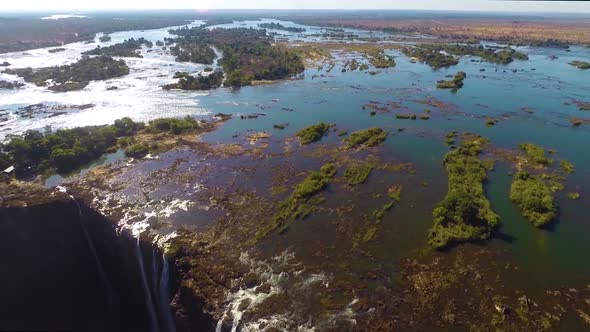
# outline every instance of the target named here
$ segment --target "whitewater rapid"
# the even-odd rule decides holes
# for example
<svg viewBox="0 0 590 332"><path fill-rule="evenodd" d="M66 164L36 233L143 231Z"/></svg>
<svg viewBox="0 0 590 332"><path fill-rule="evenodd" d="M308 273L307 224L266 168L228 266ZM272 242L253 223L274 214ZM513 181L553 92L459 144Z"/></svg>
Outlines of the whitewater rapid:
<svg viewBox="0 0 590 332"><path fill-rule="evenodd" d="M52 130L82 126L108 124L123 117L130 117L137 121L148 121L155 118L166 117L178 117L188 115L197 117L208 115L209 111L199 107L198 97L208 94L204 92L180 91L167 91L161 88L162 85L175 82L174 73L180 71L195 73L201 72L206 66L192 63L177 63L169 52L169 45L164 51L163 47L155 45L150 49L145 46L141 49L142 58L124 58L130 68L130 74L123 77L100 81L92 81L84 90L58 93L28 83L24 88L12 90L0 90L0 114L7 113L8 121L0 121L0 140L10 134L18 134L30 129L43 130L47 128ZM168 28L150 30L117 32L110 34L112 40L102 44L98 39L100 35L96 36L95 42L90 44L82 42L64 45L65 51L50 53L51 47L19 52L0 54L0 63L5 61L11 64L8 68L34 68L63 65L76 62L84 52L95 48L99 45L103 47L119 43L130 38L144 38L153 42L161 41L170 36ZM30 118L23 118L14 113L19 109L33 104L40 104L66 108L66 114L50 117L41 115ZM20 77L0 73L0 80L24 82ZM82 110L72 106L87 105L91 103L95 106ZM187 26L200 26L203 21L194 21ZM106 90L110 87L117 87L117 89Z"/></svg>

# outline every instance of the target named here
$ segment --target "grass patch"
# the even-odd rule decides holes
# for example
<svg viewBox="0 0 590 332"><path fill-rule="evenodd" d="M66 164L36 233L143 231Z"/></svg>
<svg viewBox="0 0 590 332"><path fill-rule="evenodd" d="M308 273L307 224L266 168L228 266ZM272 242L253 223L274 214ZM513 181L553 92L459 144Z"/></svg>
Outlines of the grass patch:
<svg viewBox="0 0 590 332"><path fill-rule="evenodd" d="M546 157L544 149L534 144L528 143L523 143L519 145L520 149L524 151L529 159L538 164L546 166L550 165L552 161Z"/></svg>
<svg viewBox="0 0 590 332"><path fill-rule="evenodd" d="M310 144L319 140L326 134L333 125L322 122L321 123L314 125L308 127L303 129L296 133L296 135L300 140L301 144L305 145Z"/></svg>
<svg viewBox="0 0 590 332"><path fill-rule="evenodd" d="M437 82L437 88L440 89L451 89L455 91L463 87L464 86L464 82L463 82L466 77L466 73L461 71L456 73L452 80L441 80Z"/></svg>
<svg viewBox="0 0 590 332"><path fill-rule="evenodd" d="M280 203L276 212L272 219L271 223L256 233L256 240L260 240L276 229L280 232L285 231L293 220L304 219L312 213L315 207L319 202L316 196L319 193L327 186L329 182L336 173L336 168L334 164L329 163L321 167L320 171L313 171L301 182L294 187L293 191L289 197Z"/></svg>
<svg viewBox="0 0 590 332"><path fill-rule="evenodd" d="M488 166L479 158L482 150L482 146L488 143L487 139L473 135L464 135L462 145L455 150L450 152L445 156L444 163L449 179L449 189L445 199L433 210L433 225L430 229L428 243L436 249L442 249L454 243L482 240L490 238L494 229L500 224L500 218L491 208L489 200L485 197L483 185L487 177Z"/></svg>
<svg viewBox="0 0 590 332"><path fill-rule="evenodd" d="M510 198L520 209L523 216L529 220L535 227L542 227L552 222L556 216L557 208L554 201L553 192L549 186L539 177L532 176L528 172L522 171L517 173L511 186Z"/></svg>
<svg viewBox="0 0 590 332"><path fill-rule="evenodd" d="M364 183L366 181L373 169L373 166L369 164L362 164L358 165L352 166L345 170L345 176L346 182L350 185L356 185Z"/></svg>
<svg viewBox="0 0 590 332"><path fill-rule="evenodd" d="M573 193L568 193L567 197L573 200L579 200L581 198L581 194L580 194L576 192L571 192Z"/></svg>
<svg viewBox="0 0 590 332"><path fill-rule="evenodd" d="M348 137L344 140L348 145L349 149L360 145L367 147L371 147L376 146L380 144L386 140L388 133L380 128L370 128L368 129L354 132Z"/></svg>
<svg viewBox="0 0 590 332"><path fill-rule="evenodd" d="M575 169L574 165L571 162L564 160L560 162L560 167L562 171L568 174L570 174L574 173Z"/></svg>

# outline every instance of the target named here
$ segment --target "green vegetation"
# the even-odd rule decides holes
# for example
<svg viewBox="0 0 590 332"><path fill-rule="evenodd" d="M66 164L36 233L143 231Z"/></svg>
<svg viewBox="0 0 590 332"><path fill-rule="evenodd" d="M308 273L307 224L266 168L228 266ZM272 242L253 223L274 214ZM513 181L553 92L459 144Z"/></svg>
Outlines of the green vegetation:
<svg viewBox="0 0 590 332"><path fill-rule="evenodd" d="M276 212L272 219L271 223L256 233L256 239L259 240L265 237L271 232L277 229L281 232L285 231L293 220L300 219L304 219L313 211L314 205L319 202L315 196L319 193L327 186L329 182L336 173L336 166L330 163L321 167L321 171L313 171L300 183L295 186L293 191L289 197L280 203Z"/></svg>
<svg viewBox="0 0 590 332"><path fill-rule="evenodd" d="M18 82L10 82L2 80L0 80L0 89L8 89L10 90L20 88L24 86L25 86L25 84Z"/></svg>
<svg viewBox="0 0 590 332"><path fill-rule="evenodd" d="M154 134L159 133L168 132L176 135L181 134L187 131L195 129L199 127L199 123L193 118L187 115L184 119L170 118L163 118L150 121L148 125L145 130L146 132Z"/></svg>
<svg viewBox="0 0 590 332"><path fill-rule="evenodd" d="M82 53L85 55L105 55L113 57L131 57L142 58L141 54L137 52L144 44L150 47L154 46L152 42L142 38L136 39L132 38L120 43L106 47L99 46L92 50Z"/></svg>
<svg viewBox="0 0 590 332"><path fill-rule="evenodd" d="M189 62L203 64L212 65L216 57L214 50L210 47L206 45L197 45L188 43L186 44L181 44L170 48L172 55L176 56L176 62Z"/></svg>
<svg viewBox="0 0 590 332"><path fill-rule="evenodd" d="M321 123L314 125L308 127L303 129L296 133L296 135L300 140L301 144L306 145L317 141L321 139L329 130L333 125L322 122Z"/></svg>
<svg viewBox="0 0 590 332"><path fill-rule="evenodd" d="M112 39L110 35L104 35L100 37L99 36L99 41L102 42L107 42L112 40Z"/></svg>
<svg viewBox="0 0 590 332"><path fill-rule="evenodd" d="M382 69L395 67L396 65L394 58L391 56L385 55L384 51L382 50L374 50L376 51L369 52L367 55L369 59L370 64L374 66L375 68L379 68Z"/></svg>
<svg viewBox="0 0 590 332"><path fill-rule="evenodd" d="M3 158L9 160L11 164L15 166L18 175L34 174L54 169L60 172L65 172L73 170L97 158L116 147L118 138L130 136L135 134L145 126L141 123L134 122L128 118L115 121L114 125L86 127L56 131L52 133L43 133L36 131L29 131L21 136L10 136L8 142L3 144L0 150L4 152Z"/></svg>
<svg viewBox="0 0 590 332"><path fill-rule="evenodd" d="M441 80L437 82L437 88L442 89L451 89L455 91L463 87L464 83L463 82L466 77L466 73L462 71L458 71L455 75L452 80Z"/></svg>
<svg viewBox="0 0 590 332"><path fill-rule="evenodd" d="M301 33L306 31L306 29L305 28L291 27L287 27L279 23L276 23L273 22L269 23L264 23L258 24L259 27L265 29L271 29L284 31L296 33Z"/></svg>
<svg viewBox="0 0 590 332"><path fill-rule="evenodd" d="M370 128L368 129L354 132L348 137L343 140L348 144L349 149L361 145L367 147L373 147L378 145L385 141L387 137L388 133L380 128Z"/></svg>
<svg viewBox="0 0 590 332"><path fill-rule="evenodd" d="M564 160L560 162L560 167L562 171L568 174L570 174L574 173L575 169L574 165L571 162Z"/></svg>
<svg viewBox="0 0 590 332"><path fill-rule="evenodd" d="M241 28L233 29L224 29L218 28L210 30L198 27L190 28L184 28L170 31L178 37L174 40L185 48L190 46L195 47L206 45L212 45L221 50L224 56L218 61L227 75L226 85L236 87L250 84L255 80L273 80L289 78L304 71L304 66L300 57L294 53L289 52L271 44L272 38L266 34L265 30Z"/></svg>
<svg viewBox="0 0 590 332"><path fill-rule="evenodd" d="M373 216L376 220L377 223L381 222L384 216L385 212L389 211L393 207L394 203L393 201L390 202L385 204L385 205L374 211L373 212Z"/></svg>
<svg viewBox="0 0 590 332"><path fill-rule="evenodd" d="M54 54L55 53L63 52L67 49L63 48L52 48L54 49L50 49L49 48L48 53Z"/></svg>
<svg viewBox="0 0 590 332"><path fill-rule="evenodd" d="M23 78L26 82L33 83L38 86L46 86L51 90L61 92L81 89L87 86L90 81L103 80L123 76L129 74L129 69L124 60L115 60L108 56L101 56L97 57L84 57L77 62L69 65L50 67L34 68L8 69L3 72L15 75ZM47 82L52 79L52 83Z"/></svg>
<svg viewBox="0 0 590 332"><path fill-rule="evenodd" d="M528 143L523 143L519 145L520 149L524 151L529 159L538 164L546 166L550 165L552 161L546 157L544 149L534 144Z"/></svg>
<svg viewBox="0 0 590 332"><path fill-rule="evenodd" d="M401 199L402 186L400 185L394 185L388 189L388 196L391 200L399 202Z"/></svg>
<svg viewBox="0 0 590 332"><path fill-rule="evenodd" d="M433 211L433 225L429 233L429 244L436 249L443 249L454 243L482 240L490 238L494 230L499 224L500 218L491 208L489 200L485 197L483 185L487 177L488 167L479 157L482 150L482 146L488 143L487 139L479 136L465 134L460 147L450 152L445 156L444 163L449 179L449 188L446 197Z"/></svg>
<svg viewBox="0 0 590 332"><path fill-rule="evenodd" d="M366 163L351 166L345 170L345 176L346 182L350 185L356 185L364 183L366 181L373 169L373 165Z"/></svg>
<svg viewBox="0 0 590 332"><path fill-rule="evenodd" d="M447 67L459 63L455 56L464 56L468 55L481 57L483 61L499 64L508 64L512 62L516 59L521 60L528 60L528 56L509 47L502 48L488 47L481 45L445 44L421 44L411 48L405 48L403 51L407 56L416 58L421 61L426 63L435 68Z"/></svg>
<svg viewBox="0 0 590 332"><path fill-rule="evenodd" d="M571 192L573 193L568 193L567 197L573 200L579 200L581 198L581 194L580 194L576 192Z"/></svg>
<svg viewBox="0 0 590 332"><path fill-rule="evenodd" d="M284 129L288 126L288 123L284 123L286 124L274 124L273 127L275 129L283 130Z"/></svg>
<svg viewBox="0 0 590 332"><path fill-rule="evenodd" d="M168 84L161 87L167 90L173 89L190 90L207 90L217 88L221 86L223 82L224 75L221 70L217 70L205 76L200 74L196 77L192 76L187 73L181 72L175 74L174 78L179 78L178 83Z"/></svg>
<svg viewBox="0 0 590 332"><path fill-rule="evenodd" d="M584 69L582 70L590 69L590 63L588 62L576 60L569 63L569 64L579 69Z"/></svg>
<svg viewBox="0 0 590 332"><path fill-rule="evenodd" d="M128 157L135 158L137 159L142 158L148 154L150 149L148 145L143 143L139 143L131 146L125 149L125 155Z"/></svg>
<svg viewBox="0 0 590 332"><path fill-rule="evenodd" d="M416 120L417 118L418 117L414 114L403 114L399 113L394 116L398 119L406 119Z"/></svg>
<svg viewBox="0 0 590 332"><path fill-rule="evenodd" d="M22 176L56 171L62 173L74 170L98 158L105 153L114 151L119 147L126 148L125 154L136 158L141 157L153 150L155 146L148 146L144 143L135 143L133 136L140 134L152 134L167 133L176 135L199 128L199 123L192 118L187 117L183 119L167 118L153 120L146 126L142 123L126 118L115 121L113 125L84 127L60 130L48 133L43 133L36 131L28 131L22 135L9 136L7 142L0 145L0 160L7 164L14 165L18 176Z"/></svg>
<svg viewBox="0 0 590 332"><path fill-rule="evenodd" d="M417 59L418 61L423 62L435 69L440 68L452 66L458 64L459 61L454 57L452 55L444 54L436 50L420 48L418 47L407 47L402 50L405 55L411 58Z"/></svg>
<svg viewBox="0 0 590 332"><path fill-rule="evenodd" d="M551 188L539 177L531 175L524 171L516 173L511 187L510 198L520 209L523 216L529 220L535 227L542 227L550 223L556 217L557 209Z"/></svg>

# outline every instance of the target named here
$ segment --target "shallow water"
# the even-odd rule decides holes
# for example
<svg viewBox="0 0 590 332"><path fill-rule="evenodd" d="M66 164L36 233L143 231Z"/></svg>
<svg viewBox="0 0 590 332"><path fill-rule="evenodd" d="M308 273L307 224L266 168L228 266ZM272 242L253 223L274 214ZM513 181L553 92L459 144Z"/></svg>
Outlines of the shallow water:
<svg viewBox="0 0 590 332"><path fill-rule="evenodd" d="M590 73L567 64L573 60L590 58L590 48L572 47L570 51L545 48L520 48L531 57L529 61L516 61L508 65L472 62L478 58L463 57L459 65L434 71L425 64L414 63L397 51L387 51L396 57L397 66L373 76L361 71L342 73L339 65L331 71L307 69L303 78L266 85L244 87L237 90L219 89L204 93L164 91L159 86L171 81L172 73L179 70L198 71L204 66L175 63L173 57L154 48L152 53L142 52L145 58L127 60L133 72L129 76L102 82L94 82L82 91L57 94L29 85L23 90L0 92L0 107L13 111L20 107L36 103L74 104L95 103L95 107L48 119L17 119L0 129L0 136L48 126L58 128L107 123L124 116L145 120L163 116L202 115L222 112L236 115L219 129L206 135L205 140L214 143L243 139L250 131L265 131L272 134L271 142L280 147L283 140L304 127L322 121L336 124L338 130L352 131L378 126L393 133L382 147L382 154L397 160L415 163L417 175L372 175L366 186L378 190L385 183L404 183L403 201L385 216L375 240L365 246L394 273L398 260L423 249L433 206L445 196L447 182L441 160L448 150L443 142L445 133L454 130L472 132L488 137L495 146L517 149L519 143L532 142L557 151L557 158L570 160L576 167L576 173L566 181L566 190L558 195L560 218L552 231L537 230L524 220L509 200L509 168L501 166L491 173L487 190L493 209L502 217L504 237L488 242L491 247L506 251L506 262L521 268L511 281L517 287L538 293L546 288L587 282L590 275L590 260L580 259L580 255L590 250L590 242L585 239L590 229L584 208L590 201L590 160L586 144L590 137L589 127L571 128L569 117L590 117L574 105L573 100L590 101ZM333 244L333 253L337 255L343 244L333 230L328 216L320 214L295 224L275 242L266 244L273 250L292 245L297 253L313 262L313 247L306 245L311 241ZM95 44L69 44L65 53L48 54L46 49L0 55L0 61L13 62L13 67L58 65L75 61L81 51L94 48ZM200 164L182 153L162 155L162 160L148 163L133 181L138 181L177 158L188 158L180 167L188 172ZM456 93L436 89L436 82L458 71L467 72L465 87ZM166 29L113 33L110 45L131 37L144 37L155 42L169 35ZM207 218L189 209L178 212L177 225L203 224ZM270 189L264 174L254 172L251 178L243 179L243 187L261 186L260 192ZM320 28L309 27L305 34L292 34L276 31L289 40L314 40ZM373 116L362 107L370 102L398 104ZM395 113L423 114L426 109L430 110L430 120L403 120L395 118ZM364 214L385 203L358 198ZM150 194L156 200L174 192L174 188L163 187ZM226 25L234 27L255 27L263 21L246 21ZM571 191L581 192L583 199L573 202L564 196ZM298 167L305 170L315 169L308 159L300 158ZM327 190L336 202L343 195L336 186ZM321 143L337 143L340 139L331 132ZM264 113L256 119L240 119L239 114ZM497 118L500 122L490 128L486 127L486 118ZM283 130L274 129L273 124L290 124ZM179 198L190 200L193 191L188 191ZM120 90L106 91L106 86L118 85ZM427 105L429 101L440 101L441 105ZM229 175L232 166L225 165ZM288 26L298 25L280 22Z"/></svg>

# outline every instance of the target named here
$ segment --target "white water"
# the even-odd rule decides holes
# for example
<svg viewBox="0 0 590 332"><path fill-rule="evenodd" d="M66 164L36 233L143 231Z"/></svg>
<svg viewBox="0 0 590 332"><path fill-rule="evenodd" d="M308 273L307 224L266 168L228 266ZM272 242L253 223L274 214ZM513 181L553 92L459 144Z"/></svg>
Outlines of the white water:
<svg viewBox="0 0 590 332"><path fill-rule="evenodd" d="M162 268L160 277L159 288L159 298L161 306L161 317L163 320L163 324L165 331L169 331L171 332L176 330L174 322L170 308L169 297L169 266L168 261L165 255L166 254L162 254Z"/></svg>
<svg viewBox="0 0 590 332"><path fill-rule="evenodd" d="M158 322L154 305L151 294L150 289L145 271L143 259L143 255L141 249L139 235L137 239L136 253L140 270L141 277L144 291L146 307L147 307L148 316L150 320L150 331L154 332L158 332Z"/></svg>
<svg viewBox="0 0 590 332"><path fill-rule="evenodd" d="M52 129L69 128L82 126L108 124L127 116L137 121L146 121L161 117L204 116L211 113L199 107L197 97L207 94L206 92L182 91L165 91L161 86L178 80L172 78L176 71L185 71L191 73L201 72L206 66L192 63L178 63L169 52L169 47L165 50L155 45L150 49L144 46L141 52L144 58L124 58L130 68L130 74L123 77L102 81L93 81L84 90L61 93L52 92L45 88L27 84L24 88L12 90L0 90L0 110L9 110L11 120L0 124L0 141L8 134L18 134L30 129L42 130L48 127ZM81 53L95 48L99 45L103 47L116 44L130 38L142 38L155 42L171 36L168 32L169 28L151 30L118 32L111 34L112 40L104 43L98 41L99 35L93 44L77 43L64 45L65 52L49 53L51 47L20 52L0 54L0 62L6 61L11 64L10 68L35 68L68 64L75 62L81 57ZM73 105L94 104L94 107L83 110L70 110L67 114L51 117L20 118L14 113L17 109L33 104L60 105ZM15 81L23 81L16 76L0 73L0 80ZM199 20L188 25L193 26L203 24ZM107 87L118 86L116 90L107 91Z"/></svg>
<svg viewBox="0 0 590 332"><path fill-rule="evenodd" d="M76 204L78 209L79 215L79 220L85 239L92 254L95 260L95 264L101 280L103 284L107 298L107 303L113 303L114 297L112 286L105 272L101 262L99 258L95 247L92 239L89 234L85 224L82 219L83 213L81 207L79 203L73 196L68 193L66 187L59 186L55 188L61 192L67 194Z"/></svg>

